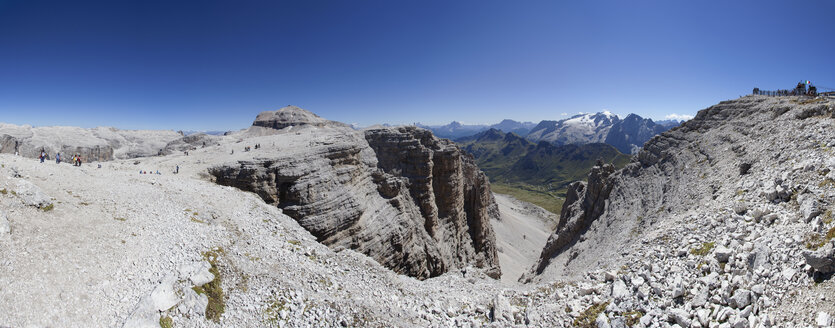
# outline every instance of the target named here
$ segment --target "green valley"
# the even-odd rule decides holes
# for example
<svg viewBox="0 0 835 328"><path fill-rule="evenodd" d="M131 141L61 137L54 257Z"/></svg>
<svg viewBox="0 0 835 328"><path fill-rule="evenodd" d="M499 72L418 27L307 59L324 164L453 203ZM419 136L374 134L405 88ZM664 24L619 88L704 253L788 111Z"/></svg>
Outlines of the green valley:
<svg viewBox="0 0 835 328"><path fill-rule="evenodd" d="M571 183L578 180L585 180L588 173L598 159L614 164L618 169L628 164L632 156L621 153L611 145L600 143L575 145L575 144L556 146L544 141L536 144L513 133L504 133L499 130L491 129L473 136L456 140L461 148L474 156L479 167L488 175L494 192L511 195L521 200L535 204L557 214L560 212L567 187Z"/></svg>

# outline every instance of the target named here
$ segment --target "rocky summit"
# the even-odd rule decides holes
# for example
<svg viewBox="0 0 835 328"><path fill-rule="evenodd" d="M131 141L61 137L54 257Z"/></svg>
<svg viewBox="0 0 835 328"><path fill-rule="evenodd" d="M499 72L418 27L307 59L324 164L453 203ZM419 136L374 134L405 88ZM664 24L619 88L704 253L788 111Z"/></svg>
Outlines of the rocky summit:
<svg viewBox="0 0 835 328"><path fill-rule="evenodd" d="M171 151L155 156L113 159L79 167L68 164L41 163L30 153L0 153L0 312L0 326L123 327L517 327L830 327L833 323L835 288L835 150L835 102L831 98L747 96L702 109L694 119L650 139L622 170L600 162L584 182L570 183L560 216L548 234L525 220L544 211L490 192L490 184L466 152L416 126L358 130L291 108L286 110L295 123L258 125L223 136L164 141ZM502 272L523 273L521 282L494 279ZM500 265L528 265L504 270Z"/></svg>
<svg viewBox="0 0 835 328"><path fill-rule="evenodd" d="M475 165L471 156L464 153L450 141L436 138L429 131L413 127L387 128L356 131L338 123L327 121L299 108L289 107L270 113L261 113L253 124L255 128L267 126L288 131L278 131L282 145L301 143L302 147L278 147L282 150L273 154L212 167L209 171L217 183L254 192L267 202L275 205L298 222L326 245L351 249L364 253L397 272L423 279L440 275L448 271L470 265L488 269L491 276L498 277L500 273L496 252L496 241L489 219L498 217L498 210L485 176Z"/></svg>

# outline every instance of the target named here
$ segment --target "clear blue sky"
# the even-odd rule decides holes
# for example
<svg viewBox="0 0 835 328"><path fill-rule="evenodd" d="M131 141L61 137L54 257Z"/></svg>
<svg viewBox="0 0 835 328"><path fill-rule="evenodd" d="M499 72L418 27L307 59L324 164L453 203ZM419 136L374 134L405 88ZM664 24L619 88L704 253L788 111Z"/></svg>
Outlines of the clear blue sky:
<svg viewBox="0 0 835 328"><path fill-rule="evenodd" d="M213 130L239 129L248 126L258 112L295 104L330 119L351 123L444 123L454 120L472 123L493 123L505 118L530 121L564 118L563 114L607 110L620 114L633 113L658 119L670 114L690 114L720 101L749 93L754 86L766 89L788 88L803 78L824 86L835 86L834 1L484 1L364 1L170 1L142 0L74 1L0 0L0 121L19 124Z"/></svg>

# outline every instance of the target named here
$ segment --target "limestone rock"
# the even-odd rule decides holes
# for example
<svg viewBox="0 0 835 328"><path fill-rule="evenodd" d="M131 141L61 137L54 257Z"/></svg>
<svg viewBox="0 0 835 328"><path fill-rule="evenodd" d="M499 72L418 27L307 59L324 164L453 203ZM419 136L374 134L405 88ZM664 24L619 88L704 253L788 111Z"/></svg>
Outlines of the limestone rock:
<svg viewBox="0 0 835 328"><path fill-rule="evenodd" d="M805 193L798 196L797 200L800 207L802 218L804 222L808 223L817 216L823 213L820 203L814 195L810 193Z"/></svg>
<svg viewBox="0 0 835 328"><path fill-rule="evenodd" d="M622 280L618 279L617 278L612 285L611 296L616 299L623 299L629 297L630 295L629 291L626 285Z"/></svg>
<svg viewBox="0 0 835 328"><path fill-rule="evenodd" d="M19 153L21 157L38 158L42 150L46 152L50 160L54 161L56 153L61 152L63 162L69 162L71 157L75 154L80 154L84 163L95 161L107 161L119 158L132 158L156 155L168 143L183 136L175 131L131 130L123 130L106 127L100 127L89 129L61 126L34 127L27 125L22 126L0 123L0 153Z"/></svg>
<svg viewBox="0 0 835 328"><path fill-rule="evenodd" d="M751 304L752 298L752 294L750 290L744 289L737 289L734 293L729 303L733 308L737 308L742 309L746 307Z"/></svg>
<svg viewBox="0 0 835 328"><path fill-rule="evenodd" d="M11 232L10 223L6 215L1 211L0 212L0 238L4 238L8 236Z"/></svg>
<svg viewBox="0 0 835 328"><path fill-rule="evenodd" d="M733 253L733 251L721 245L718 245L714 251L714 255L717 261L724 263L728 262Z"/></svg>
<svg viewBox="0 0 835 328"><path fill-rule="evenodd" d="M818 312L818 313L815 320L817 327L831 327L832 325L832 319L830 315L828 313L824 312Z"/></svg>
<svg viewBox="0 0 835 328"><path fill-rule="evenodd" d="M179 138L170 142L160 151L160 155L165 155L187 151L195 150L201 148L218 145L221 137L202 133L196 133Z"/></svg>
<svg viewBox="0 0 835 328"><path fill-rule="evenodd" d="M267 111L259 113L253 123L253 126L273 129L277 130L293 126L299 126L310 125L320 127L330 124L339 124L345 126L344 124L330 121L320 117L315 114L295 106L287 106L275 111Z"/></svg>
<svg viewBox="0 0 835 328"><path fill-rule="evenodd" d="M173 307L179 302L179 298L174 290L174 285L176 281L176 276L170 274L163 278L163 279L155 289L150 294L151 301L154 309L161 311L167 310Z"/></svg>
<svg viewBox="0 0 835 328"><path fill-rule="evenodd" d="M827 274L835 272L835 248L831 242L829 242L816 251L804 251L803 255L807 264L817 271L823 274Z"/></svg>
<svg viewBox="0 0 835 328"><path fill-rule="evenodd" d="M267 202L278 206L286 214L295 219L321 242L332 247L345 247L364 253L397 272L420 278L430 278L469 265L487 269L492 277L500 276L495 238L489 219L500 216L487 178L476 166L472 158L449 141L436 138L427 130L411 127L372 129L360 131L329 123L315 115L297 108L285 108L271 114L262 112L253 127L307 129L303 137L307 138L305 147L289 149L269 158L261 158L213 167L209 171L217 183L254 192Z"/></svg>
<svg viewBox="0 0 835 328"><path fill-rule="evenodd" d="M189 278L191 282L194 286L201 286L214 280L215 276L209 271L211 267L210 263L206 261L202 261L194 264L190 267L190 272Z"/></svg>
<svg viewBox="0 0 835 328"><path fill-rule="evenodd" d="M38 186L24 179L16 179L13 191L21 200L25 205L40 208L45 208L53 204L50 197L43 192Z"/></svg>
<svg viewBox="0 0 835 328"><path fill-rule="evenodd" d="M683 327L690 327L691 323L690 316L688 312L682 309L672 309L669 313L670 318L679 325Z"/></svg>
<svg viewBox="0 0 835 328"><path fill-rule="evenodd" d="M608 178L614 171L614 166L607 164L592 167L587 183L579 181L573 183L569 186L556 230L549 238L534 269L535 273L540 273L550 263L550 259L562 252L567 245L578 238L604 211L607 198L612 189L612 180Z"/></svg>

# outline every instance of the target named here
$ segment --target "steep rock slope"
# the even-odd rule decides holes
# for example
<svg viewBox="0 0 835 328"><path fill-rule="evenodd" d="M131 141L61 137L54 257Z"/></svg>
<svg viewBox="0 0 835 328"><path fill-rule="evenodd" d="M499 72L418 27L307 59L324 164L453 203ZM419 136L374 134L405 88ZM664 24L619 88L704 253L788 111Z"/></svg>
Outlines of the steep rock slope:
<svg viewBox="0 0 835 328"><path fill-rule="evenodd" d="M448 141L435 138L429 131L412 127L375 129L356 131L342 124L332 124L298 108L288 107L273 115L259 114L259 118L276 116L294 118L282 122L283 129L274 131L271 136L252 139L252 143L279 144L279 150L268 155L213 167L209 171L217 183L255 192L266 201L277 206L311 232L320 242L333 247L350 248L366 254L397 272L420 278L433 277L453 269L472 265L488 269L497 278L500 274L496 253L495 238L488 219L499 215L486 178L469 157ZM263 124L254 124L254 128L261 129Z"/></svg>
<svg viewBox="0 0 835 328"><path fill-rule="evenodd" d="M600 273L597 291L612 299L603 314L605 320L621 318L626 311L637 310L644 314L640 321L648 326L670 321L685 326L712 326L724 322L736 326L753 326L792 322L810 324L818 311L832 313L833 305L799 297L795 290L817 289L822 291L831 290L832 281L826 281L833 258L828 248L835 231L830 208L835 202L835 163L832 101L824 98L773 97L751 96L721 103L701 111L695 118L649 141L633 162L620 171L608 174L605 167L595 168L588 185L574 184L561 214L560 225L546 245L539 262L523 280L546 281L555 277L580 277L591 271ZM813 281L824 281L818 288Z"/></svg>
<svg viewBox="0 0 835 328"><path fill-rule="evenodd" d="M11 124L0 123L0 153L18 153L23 157L37 158L43 149L53 160L59 151L67 162L73 154L79 153L84 161L101 161L157 155L169 142L182 137L179 133L173 131L159 130L123 130L105 127L100 127L89 129L62 126L42 127L34 127L27 125L20 126Z"/></svg>

